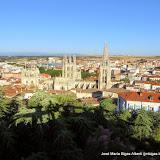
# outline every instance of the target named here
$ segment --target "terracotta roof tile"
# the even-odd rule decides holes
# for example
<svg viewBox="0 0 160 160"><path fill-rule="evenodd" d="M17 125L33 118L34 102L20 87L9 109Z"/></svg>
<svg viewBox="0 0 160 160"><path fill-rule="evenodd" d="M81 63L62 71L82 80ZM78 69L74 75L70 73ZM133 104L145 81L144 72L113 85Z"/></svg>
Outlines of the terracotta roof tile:
<svg viewBox="0 0 160 160"><path fill-rule="evenodd" d="M149 102L160 103L160 93L156 92L131 92L125 93L127 92L121 92L123 93L119 93L119 96L126 100L130 101L134 101Z"/></svg>
<svg viewBox="0 0 160 160"><path fill-rule="evenodd" d="M44 73L43 73L39 75L41 76L39 77L44 78L51 78L51 75Z"/></svg>

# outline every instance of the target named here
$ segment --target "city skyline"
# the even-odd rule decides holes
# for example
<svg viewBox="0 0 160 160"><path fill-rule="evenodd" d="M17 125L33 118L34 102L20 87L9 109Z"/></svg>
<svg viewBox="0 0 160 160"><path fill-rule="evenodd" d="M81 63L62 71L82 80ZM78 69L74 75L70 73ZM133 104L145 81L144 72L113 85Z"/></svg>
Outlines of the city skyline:
<svg viewBox="0 0 160 160"><path fill-rule="evenodd" d="M0 27L0 56L8 55L7 56L17 55L28 56L41 54L42 55L57 55L69 53L75 53L83 55L87 54L90 55L101 55L103 48L103 44L106 40L109 45L109 51L111 55L140 55L145 56L155 55L155 56L160 54L160 49L159 45L160 39L160 34L159 30L160 24L158 21L160 14L159 8L160 4L158 0L150 1L152 0L140 0L142 1L135 0L130 1L124 0L117 1L105 0L95 1L87 0L76 1L70 0L66 1L62 0L31 1L31 0L21 2L20 0L10 1L12 0L8 0L1 2L0 9L1 26Z"/></svg>

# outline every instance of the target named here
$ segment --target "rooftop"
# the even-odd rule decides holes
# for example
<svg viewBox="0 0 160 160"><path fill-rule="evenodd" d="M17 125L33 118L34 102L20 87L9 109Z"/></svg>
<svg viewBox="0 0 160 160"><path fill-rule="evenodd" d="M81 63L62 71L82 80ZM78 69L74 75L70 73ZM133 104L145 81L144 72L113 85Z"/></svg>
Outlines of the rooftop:
<svg viewBox="0 0 160 160"><path fill-rule="evenodd" d="M131 101L136 101L145 102L149 102L160 103L160 93L156 92L121 92L123 93L119 93L119 96L123 98L124 100Z"/></svg>

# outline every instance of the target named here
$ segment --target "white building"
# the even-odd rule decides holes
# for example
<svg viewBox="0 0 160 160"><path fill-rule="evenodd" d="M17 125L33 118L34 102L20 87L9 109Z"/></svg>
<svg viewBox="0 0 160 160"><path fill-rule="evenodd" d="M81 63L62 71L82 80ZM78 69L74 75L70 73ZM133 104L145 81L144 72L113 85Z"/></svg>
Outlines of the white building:
<svg viewBox="0 0 160 160"><path fill-rule="evenodd" d="M144 89L149 90L160 90L160 82L151 81L147 81L145 82L144 83Z"/></svg>
<svg viewBox="0 0 160 160"><path fill-rule="evenodd" d="M124 93L119 93L118 98L118 104L117 102L118 108L116 109L121 110L126 109L131 110L135 110L144 108L145 110L152 111L160 111L160 93L156 92L131 92L127 93L123 92Z"/></svg>

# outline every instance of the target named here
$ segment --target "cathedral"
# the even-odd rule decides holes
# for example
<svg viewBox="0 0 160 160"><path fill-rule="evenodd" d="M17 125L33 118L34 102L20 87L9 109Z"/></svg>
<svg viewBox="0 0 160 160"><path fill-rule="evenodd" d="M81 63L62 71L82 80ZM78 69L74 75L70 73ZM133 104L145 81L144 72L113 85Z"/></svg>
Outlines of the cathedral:
<svg viewBox="0 0 160 160"><path fill-rule="evenodd" d="M37 87L38 89L39 85L39 76L40 72L38 68L37 67L33 67L27 68L26 67L22 70L21 75L21 83L23 86L30 87Z"/></svg>
<svg viewBox="0 0 160 160"><path fill-rule="evenodd" d="M103 53L102 60L100 66L99 74L98 85L98 89L103 90L103 89L107 89L111 88L111 70L109 57L108 48L106 44L105 45Z"/></svg>
<svg viewBox="0 0 160 160"><path fill-rule="evenodd" d="M27 86L33 86L39 88L37 89L54 90L66 90L64 91L71 90L76 92L79 91L84 91L88 92L89 90L92 91L96 90L103 91L103 90L111 88L111 72L109 56L108 49L107 45L104 46L103 54L99 69L99 76L97 81L86 80L82 80L81 75L81 69L77 66L76 61L76 56L68 56L70 57L65 56L63 57L62 70L62 74L60 77L56 77L52 78L49 80L41 80L40 77L39 69L36 67L23 69L21 76L21 81L22 85Z"/></svg>
<svg viewBox="0 0 160 160"><path fill-rule="evenodd" d="M54 77L53 82L53 89L56 90L69 90L73 88L75 88L75 84L76 82L81 80L81 70L77 67L76 62L76 56L68 56L70 57L64 56L63 60L62 77Z"/></svg>
<svg viewBox="0 0 160 160"><path fill-rule="evenodd" d="M99 72L98 82L94 81L85 81L81 79L81 70L77 67L76 62L76 56L65 57L63 58L63 62L62 77L55 77L53 81L53 89L56 90L63 90L80 89L84 90L91 89L98 89L100 90L107 89L111 88L111 71L109 57L108 48L106 44L105 44L103 52L102 60L101 60Z"/></svg>

